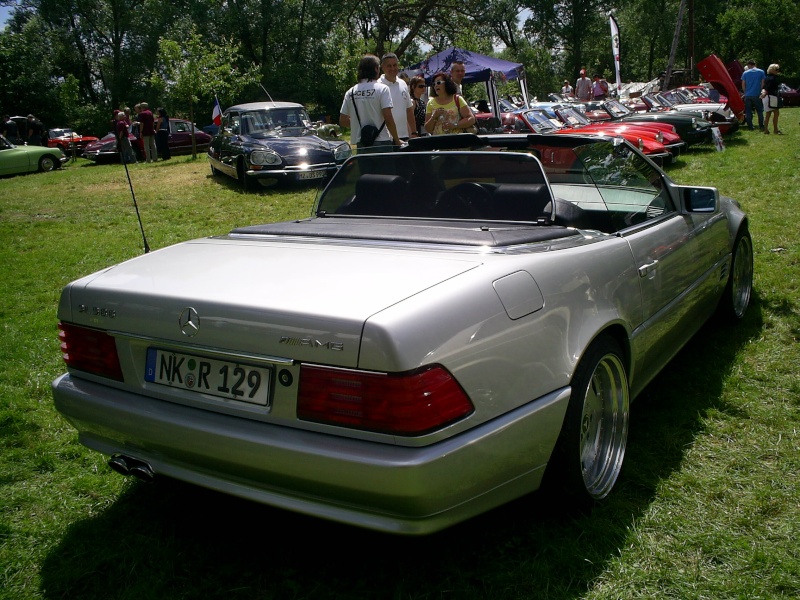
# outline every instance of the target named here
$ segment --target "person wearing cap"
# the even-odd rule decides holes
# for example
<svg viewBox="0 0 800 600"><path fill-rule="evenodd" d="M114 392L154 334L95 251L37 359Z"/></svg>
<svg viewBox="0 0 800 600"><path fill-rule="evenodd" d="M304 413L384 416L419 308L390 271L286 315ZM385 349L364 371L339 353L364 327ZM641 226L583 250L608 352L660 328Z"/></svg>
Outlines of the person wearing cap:
<svg viewBox="0 0 800 600"><path fill-rule="evenodd" d="M586 75L585 69L581 69L579 78L576 82L575 89L575 94L580 101L585 102L592 100L592 82Z"/></svg>
<svg viewBox="0 0 800 600"><path fill-rule="evenodd" d="M570 84L568 80L564 80L563 85L561 91L562 96L569 97L574 97L574 89Z"/></svg>
<svg viewBox="0 0 800 600"><path fill-rule="evenodd" d="M761 90L764 88L765 76L764 70L757 68L755 60L750 60L747 64L749 68L741 75L741 85L744 93L745 113L745 124L749 130L753 130L753 108L757 112L758 118L759 130L764 130L763 102L761 98Z"/></svg>

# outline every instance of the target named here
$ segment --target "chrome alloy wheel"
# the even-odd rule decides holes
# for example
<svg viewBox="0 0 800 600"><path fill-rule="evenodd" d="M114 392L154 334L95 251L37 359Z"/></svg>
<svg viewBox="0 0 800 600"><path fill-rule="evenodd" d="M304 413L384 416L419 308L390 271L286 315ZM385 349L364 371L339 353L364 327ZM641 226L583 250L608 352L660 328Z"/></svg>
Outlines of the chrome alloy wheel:
<svg viewBox="0 0 800 600"><path fill-rule="evenodd" d="M601 499L608 495L615 483L622 467L626 446L629 417L629 390L624 366L616 353L607 353L600 358L595 367L584 395L579 434L581 471L586 492L594 499Z"/></svg>
<svg viewBox="0 0 800 600"><path fill-rule="evenodd" d="M742 235L739 239L735 249L735 253L733 259L733 269L731 275L731 286L730 291L733 312L737 319L743 317L749 305L752 290L753 272L753 250L751 237L748 235Z"/></svg>

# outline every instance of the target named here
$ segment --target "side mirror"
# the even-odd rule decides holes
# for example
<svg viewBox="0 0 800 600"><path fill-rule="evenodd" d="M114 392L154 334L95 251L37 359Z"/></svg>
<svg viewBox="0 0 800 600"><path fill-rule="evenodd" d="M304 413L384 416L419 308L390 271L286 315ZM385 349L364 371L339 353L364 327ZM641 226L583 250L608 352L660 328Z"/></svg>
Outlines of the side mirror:
<svg viewBox="0 0 800 600"><path fill-rule="evenodd" d="M718 198L718 191L714 188L707 188L687 187L683 189L683 201L685 208L688 212L703 213L712 213L717 210Z"/></svg>

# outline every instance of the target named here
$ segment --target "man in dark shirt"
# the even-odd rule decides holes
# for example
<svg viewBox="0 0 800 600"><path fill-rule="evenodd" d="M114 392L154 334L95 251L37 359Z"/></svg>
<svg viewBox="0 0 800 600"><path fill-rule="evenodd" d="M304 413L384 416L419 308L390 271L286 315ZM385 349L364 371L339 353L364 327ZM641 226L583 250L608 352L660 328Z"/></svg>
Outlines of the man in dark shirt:
<svg viewBox="0 0 800 600"><path fill-rule="evenodd" d="M28 128L27 137L27 145L42 145L42 139L43 125L33 114L29 114L27 118L27 124Z"/></svg>
<svg viewBox="0 0 800 600"><path fill-rule="evenodd" d="M2 123L0 126L2 129L2 134L7 140L13 144L19 144L20 142L18 134L18 125L11 119L9 115L3 115L2 119Z"/></svg>
<svg viewBox="0 0 800 600"><path fill-rule="evenodd" d="M157 148L155 140L155 126L154 128L155 119L146 102L143 102L139 105L141 110L138 115L138 120L140 124L140 133L144 147L145 162L149 163L157 160Z"/></svg>

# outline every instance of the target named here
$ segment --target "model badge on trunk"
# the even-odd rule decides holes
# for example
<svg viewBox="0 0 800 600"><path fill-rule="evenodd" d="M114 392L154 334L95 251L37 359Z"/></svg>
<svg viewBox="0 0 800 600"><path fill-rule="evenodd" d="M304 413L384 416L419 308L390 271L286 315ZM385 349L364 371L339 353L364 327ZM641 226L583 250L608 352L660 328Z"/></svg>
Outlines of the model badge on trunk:
<svg viewBox="0 0 800 600"><path fill-rule="evenodd" d="M326 342L311 338L297 338L286 336L282 336L279 341L279 344L298 346L305 346L315 348L319 348L336 351L344 351L343 344L344 343L328 341Z"/></svg>

